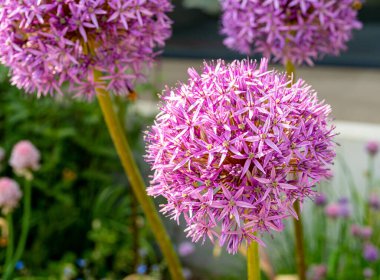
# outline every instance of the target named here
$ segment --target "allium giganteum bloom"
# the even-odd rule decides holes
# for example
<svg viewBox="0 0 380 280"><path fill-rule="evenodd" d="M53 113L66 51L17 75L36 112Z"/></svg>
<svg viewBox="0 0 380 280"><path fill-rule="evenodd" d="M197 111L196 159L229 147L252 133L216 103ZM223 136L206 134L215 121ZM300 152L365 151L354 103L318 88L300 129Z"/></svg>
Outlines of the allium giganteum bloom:
<svg viewBox="0 0 380 280"><path fill-rule="evenodd" d="M167 0L63 0L59 1L45 0L0 0L0 61L11 68L12 83L28 92L36 91L40 94L52 94L56 92L61 92L61 86L68 82L71 92L90 99L95 93L95 86L105 87L110 91L116 94L127 94L134 79L140 77L142 68L145 63L149 65L156 54L154 48L158 46L162 46L171 33L171 22L165 13L171 10L171 3ZM93 77L93 68L105 73L101 84L96 82Z"/></svg>
<svg viewBox="0 0 380 280"><path fill-rule="evenodd" d="M315 92L300 79L289 88L290 82L287 76L267 69L267 60L262 60L258 67L255 62L247 60L237 61L227 64L221 60L216 63L205 64L201 75L193 69L188 70L190 77L188 82L173 89L167 89L163 92L161 110L146 137L148 143L146 160L152 164L154 174L148 193L153 196L164 196L167 200L167 204L163 205L161 211L178 221L182 213L188 225L186 230L193 241L204 240L207 235L213 242L216 237L221 246L226 245L229 252L235 253L243 240L262 242L254 232L280 231L283 227L282 219L290 215L296 216L292 204L298 199L302 202L304 198L315 193L313 186L320 180L329 176L329 165L335 156L333 139L335 129L329 123L330 106L318 101Z"/></svg>
<svg viewBox="0 0 380 280"><path fill-rule="evenodd" d="M290 61L295 64L307 63L312 64L314 60L326 54L337 55L346 48L346 43L352 38L352 30L361 28L361 24L357 19L357 10L361 0L341 0L337 1L323 0L220 0L222 4L222 33L227 36L224 42L226 46L248 55L254 51L262 53L265 57L271 57L283 63Z"/></svg>

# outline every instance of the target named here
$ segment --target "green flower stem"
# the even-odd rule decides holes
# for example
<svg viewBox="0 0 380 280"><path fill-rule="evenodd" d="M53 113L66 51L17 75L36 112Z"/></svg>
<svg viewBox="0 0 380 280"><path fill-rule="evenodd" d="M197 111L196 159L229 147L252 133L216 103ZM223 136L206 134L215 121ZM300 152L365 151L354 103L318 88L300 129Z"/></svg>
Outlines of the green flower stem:
<svg viewBox="0 0 380 280"><path fill-rule="evenodd" d="M13 236L14 238L13 227L13 218L12 211L11 211L7 214L6 218L7 222L7 232L8 230L7 237L7 241L6 256L4 268L8 267L12 259L13 252L14 248L14 243Z"/></svg>
<svg viewBox="0 0 380 280"><path fill-rule="evenodd" d="M132 248L133 254L133 261L132 265L134 270L136 270L139 264L139 245L140 233L139 228L137 223L138 215L138 203L134 194L135 193L131 193L131 218L130 216L131 222ZM117 115L121 125L122 125L124 135L127 135L126 123L125 120L127 109L127 105L124 98L120 96L115 96L115 100L117 107Z"/></svg>
<svg viewBox="0 0 380 280"><path fill-rule="evenodd" d="M166 260L173 280L182 280L184 279L180 263L171 243L168 235L156 210L152 200L146 195L146 187L141 175L135 162L130 148L126 138L123 132L123 129L113 108L113 105L109 94L106 90L99 88L97 91L97 96L105 121L119 157L136 197L140 204L145 214L157 241ZM99 71L95 71L95 80L98 81L102 74Z"/></svg>
<svg viewBox="0 0 380 280"><path fill-rule="evenodd" d="M297 212L298 219L293 219L295 235L296 251L297 273L298 271L299 280L306 280L306 267L305 258L304 239L302 219L300 211L300 205L298 200L294 203L294 207L296 214ZM292 78L292 83L289 84L289 87L294 83L295 79L295 65L290 61L286 61L286 72L289 78Z"/></svg>
<svg viewBox="0 0 380 280"><path fill-rule="evenodd" d="M3 276L3 280L12 279L12 275L14 271L15 267L17 261L21 260L22 255L24 251L26 243L29 230L31 213L31 180L26 179L25 182L24 195L23 193L24 199L22 223L22 226L20 238L14 255L10 262L9 262L5 268L5 272Z"/></svg>
<svg viewBox="0 0 380 280"><path fill-rule="evenodd" d="M301 214L300 211L300 204L298 200L294 203L294 209L297 214L298 218L298 220L293 218L295 236L296 246L296 258L297 268L299 279L300 280L306 280L306 266L305 259L304 240L303 227Z"/></svg>
<svg viewBox="0 0 380 280"><path fill-rule="evenodd" d="M254 241L253 241L248 245L247 254L247 260L248 280L260 280L261 276L260 274L259 255L258 243Z"/></svg>

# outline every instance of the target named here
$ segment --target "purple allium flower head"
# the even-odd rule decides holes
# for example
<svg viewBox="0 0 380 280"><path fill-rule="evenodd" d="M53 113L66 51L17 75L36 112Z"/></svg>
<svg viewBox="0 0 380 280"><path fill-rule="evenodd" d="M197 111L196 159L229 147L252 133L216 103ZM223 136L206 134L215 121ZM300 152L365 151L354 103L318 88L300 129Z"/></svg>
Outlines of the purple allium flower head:
<svg viewBox="0 0 380 280"><path fill-rule="evenodd" d="M369 243L368 243L364 245L363 256L367 261L373 262L378 260L379 258L379 253L378 248L373 245Z"/></svg>
<svg viewBox="0 0 380 280"><path fill-rule="evenodd" d="M12 167L15 172L21 176L25 176L30 179L31 177L31 171L37 171L40 166L39 160L40 162L40 152L30 141L26 140L22 140L15 144L12 150L11 155L9 162L10 166Z"/></svg>
<svg viewBox="0 0 380 280"><path fill-rule="evenodd" d="M178 252L180 256L185 257L191 255L195 250L193 243L186 241L181 243L180 243L178 248Z"/></svg>
<svg viewBox="0 0 380 280"><path fill-rule="evenodd" d="M275 60L284 63L288 61L298 64L305 62L311 65L313 61L327 54L338 55L340 51L346 49L346 43L352 38L352 29L361 29L361 24L357 19L357 0L341 0L337 1L321 0L246 0L239 1L233 0L220 0L222 5L222 33L228 37L224 40L226 46L245 54L250 54L254 51L262 53L266 57L273 56Z"/></svg>
<svg viewBox="0 0 380 280"><path fill-rule="evenodd" d="M330 106L318 101L316 94L304 81L299 80L292 85L287 76L267 69L267 60L263 59L259 66L252 60L233 61L230 65L221 60L214 63L205 63L201 75L193 69L188 69L189 77L188 82L172 89L167 88L161 97L161 111L155 119L155 123L145 137L148 143L146 160L152 165L154 175L147 193L153 196L164 196L167 200L161 211L179 222L179 218L182 213L188 225L186 231L193 241L204 240L207 236L213 241L218 238L220 246L226 245L229 252L236 253L242 241L261 241L253 232L260 233L283 229L282 219L290 214L296 216L293 207L294 201L298 199L302 202L305 197L314 195L314 185L328 175L329 165L335 156L333 139L334 127L329 124Z"/></svg>
<svg viewBox="0 0 380 280"><path fill-rule="evenodd" d="M153 58L156 54L154 47L163 46L165 40L171 35L171 22L166 13L173 8L168 0L80 0L76 1L70 0L53 1L41 0L0 0L0 61L11 68L12 83L18 87L23 88L28 92L33 92L37 91L39 95L61 93L60 88L67 82L70 86L69 91L83 97L90 98L95 94L95 87L102 87L116 94L128 94L134 80L142 76L142 66L151 64ZM99 83L93 80L93 72L96 68L104 74Z"/></svg>
<svg viewBox="0 0 380 280"><path fill-rule="evenodd" d="M4 178L0 178L0 208L2 208L3 212L6 213L13 210L18 204L19 201L22 196L22 194L19 186L17 182L9 178L3 177Z"/></svg>
<svg viewBox="0 0 380 280"><path fill-rule="evenodd" d="M379 147L379 143L376 141L369 141L366 145L366 149L369 154L369 155L374 156L378 153Z"/></svg>
<svg viewBox="0 0 380 280"><path fill-rule="evenodd" d="M318 206L325 206L327 202L327 198L326 194L322 193L318 193L315 197L315 204Z"/></svg>
<svg viewBox="0 0 380 280"><path fill-rule="evenodd" d="M368 202L371 208L375 210L380 210L380 198L377 194L373 193L371 193L369 197Z"/></svg>

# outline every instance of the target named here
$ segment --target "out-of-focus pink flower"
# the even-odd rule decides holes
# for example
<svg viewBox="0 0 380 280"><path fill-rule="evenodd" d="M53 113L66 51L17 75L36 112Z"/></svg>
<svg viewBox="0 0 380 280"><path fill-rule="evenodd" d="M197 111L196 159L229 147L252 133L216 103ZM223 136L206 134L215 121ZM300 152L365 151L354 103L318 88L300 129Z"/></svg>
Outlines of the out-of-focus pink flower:
<svg viewBox="0 0 380 280"><path fill-rule="evenodd" d="M250 60L234 61L228 64L221 60L211 64L205 63L201 74L189 68L189 81L173 89L168 89L163 92L161 111L156 118L155 123L146 136L147 146L147 159L155 172L151 185L147 190L150 196L164 196L167 200L161 211L178 221L182 213L188 226L186 230L194 242L208 238L212 241L218 239L220 247L226 245L228 253L236 253L242 242L260 242L259 236L252 234L284 229L282 220L291 215L296 216L293 205L296 200L302 201L315 195L315 184L325 179L331 164L335 156L334 129L330 121L330 106L318 100L316 93L300 79L292 84L286 74L268 70L268 62L265 58L259 64Z"/></svg>
<svg viewBox="0 0 380 280"><path fill-rule="evenodd" d="M369 141L366 145L366 149L369 154L369 155L374 156L378 153L379 147L379 142L375 141Z"/></svg>
<svg viewBox="0 0 380 280"><path fill-rule="evenodd" d="M7 213L11 211L17 206L19 201L22 196L22 194L19 186L17 182L9 178L3 177L4 178L0 178L0 207L4 211L2 212Z"/></svg>
<svg viewBox="0 0 380 280"><path fill-rule="evenodd" d="M180 243L178 248L178 252L180 256L185 257L191 255L195 250L194 246L192 242L185 241L185 242Z"/></svg>
<svg viewBox="0 0 380 280"><path fill-rule="evenodd" d="M336 219L336 218L340 217L341 213L341 206L337 203L332 203L328 205L327 205L325 209L325 211L326 215L330 218Z"/></svg>
<svg viewBox="0 0 380 280"><path fill-rule="evenodd" d="M351 227L351 233L353 236L368 240L372 235L373 231L371 227L367 226L362 227L356 224L353 224Z"/></svg>
<svg viewBox="0 0 380 280"><path fill-rule="evenodd" d="M9 162L10 166L14 169L15 173L25 177L30 178L32 171L37 171L40 166L40 152L30 141L26 140L22 140L16 144L13 148Z"/></svg>
<svg viewBox="0 0 380 280"><path fill-rule="evenodd" d="M320 265L313 265L310 270L311 272L310 279L313 280L320 280L324 279L327 273L327 269L326 265L322 264L318 264Z"/></svg>
<svg viewBox="0 0 380 280"><path fill-rule="evenodd" d="M380 210L380 198L377 194L373 193L369 196L368 202L371 208L375 210Z"/></svg>
<svg viewBox="0 0 380 280"><path fill-rule="evenodd" d="M373 269L372 269L368 267L363 270L363 275L365 278L366 279L370 279L374 276L374 272Z"/></svg>

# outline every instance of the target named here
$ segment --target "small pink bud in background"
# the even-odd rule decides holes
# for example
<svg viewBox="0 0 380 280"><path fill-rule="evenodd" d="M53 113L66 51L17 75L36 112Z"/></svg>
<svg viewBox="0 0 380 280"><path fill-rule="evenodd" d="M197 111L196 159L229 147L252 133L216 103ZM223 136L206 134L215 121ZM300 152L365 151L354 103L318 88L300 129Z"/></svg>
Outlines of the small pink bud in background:
<svg viewBox="0 0 380 280"><path fill-rule="evenodd" d="M334 219L340 217L341 213L341 206L337 203L332 203L328 205L327 205L325 209L325 212L327 216Z"/></svg>
<svg viewBox="0 0 380 280"><path fill-rule="evenodd" d="M378 153L379 147L379 143L376 141L369 141L366 145L366 149L368 153L372 156L374 156Z"/></svg>
<svg viewBox="0 0 380 280"><path fill-rule="evenodd" d="M380 197L376 194L372 193L371 195L370 193L370 196L368 200L368 202L371 208L375 210L380 210Z"/></svg>
<svg viewBox="0 0 380 280"><path fill-rule="evenodd" d="M21 176L25 176L27 179L31 179L32 177L31 171L36 171L39 169L40 153L36 147L28 140L22 140L16 144L13 148L9 162L10 166L14 169L15 173Z"/></svg>
<svg viewBox="0 0 380 280"><path fill-rule="evenodd" d="M366 227L362 227L361 230L361 237L364 239L369 239L372 235L373 231L371 227L367 226Z"/></svg>
<svg viewBox="0 0 380 280"><path fill-rule="evenodd" d="M363 270L363 276L366 278L364 279L369 279L373 277L374 275L374 271L370 268L368 267Z"/></svg>
<svg viewBox="0 0 380 280"><path fill-rule="evenodd" d="M361 233L361 227L359 225L355 224L354 223L351 227L351 234L356 237L360 237Z"/></svg>
<svg viewBox="0 0 380 280"><path fill-rule="evenodd" d="M178 248L178 252L180 256L185 257L191 255L195 250L194 245L190 242L185 241L185 242L180 243Z"/></svg>
<svg viewBox="0 0 380 280"><path fill-rule="evenodd" d="M22 196L22 194L19 186L17 182L11 179L4 177L0 179L0 206L5 214L11 211L17 206L19 201Z"/></svg>

